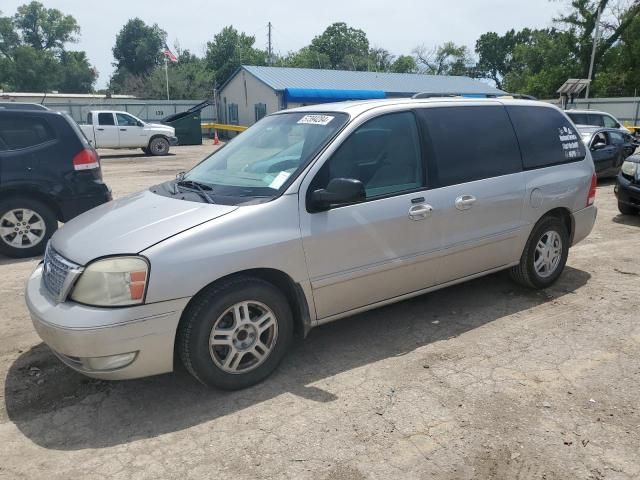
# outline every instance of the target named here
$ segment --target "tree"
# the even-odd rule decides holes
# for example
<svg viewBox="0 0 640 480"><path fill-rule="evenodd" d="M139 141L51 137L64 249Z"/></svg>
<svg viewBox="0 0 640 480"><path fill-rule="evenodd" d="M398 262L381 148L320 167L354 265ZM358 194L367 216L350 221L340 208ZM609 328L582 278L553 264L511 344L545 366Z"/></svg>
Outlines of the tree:
<svg viewBox="0 0 640 480"><path fill-rule="evenodd" d="M525 93L541 98L552 98L556 96L556 91L564 82L568 78L576 78L579 74L579 63L573 51L573 42L574 38L570 33L560 31L553 29L532 30L526 42L515 45L513 53L512 69L504 75L503 87L508 91L516 93Z"/></svg>
<svg viewBox="0 0 640 480"><path fill-rule="evenodd" d="M328 68L333 69L366 70L366 65L369 52L369 42L364 31L350 27L345 22L338 22L327 27L323 33L313 39L309 48L321 55L325 55L329 62Z"/></svg>
<svg viewBox="0 0 640 480"><path fill-rule="evenodd" d="M470 53L466 46L459 46L452 42L446 42L440 46L429 50L424 45L416 47L413 52L415 56L420 73L435 75L457 75L461 76L473 74L474 63Z"/></svg>
<svg viewBox="0 0 640 480"><path fill-rule="evenodd" d="M605 55L616 43L640 13L640 2L634 0L626 9L623 3L606 0L571 0L572 11L568 14L555 19L560 28L565 27L567 32L575 37L572 50L579 62L582 79L588 77L595 28L599 9L602 13L601 26L601 37L596 49L595 66L599 65Z"/></svg>
<svg viewBox="0 0 640 480"><path fill-rule="evenodd" d="M147 75L158 65L162 63L162 55L161 51L165 44L167 33L156 24L150 26L138 17L128 21L116 36L116 43L112 50L116 61L115 65L120 76L128 73L134 75Z"/></svg>
<svg viewBox="0 0 640 480"><path fill-rule="evenodd" d="M400 55L396 59L391 66L391 71L397 73L415 73L417 70L417 65L414 57L407 55Z"/></svg>
<svg viewBox="0 0 640 480"><path fill-rule="evenodd" d="M80 29L74 17L70 15L65 15L59 10L45 8L43 4L33 0L31 3L18 7L14 20L16 28L22 31L22 36L23 42L37 50L44 50L63 49L64 43L76 42Z"/></svg>
<svg viewBox="0 0 640 480"><path fill-rule="evenodd" d="M493 80L497 88L502 89L502 83L503 79L513 68L513 62L514 50L517 45L525 43L530 40L531 34L531 30L526 28L518 32L512 29L508 31L502 36L494 32L488 32L480 36L476 43L475 51L478 56L478 62L476 66L476 71L479 76Z"/></svg>
<svg viewBox="0 0 640 480"><path fill-rule="evenodd" d="M222 29L222 31L215 35L213 41L207 42L206 60L209 68L216 73L216 80L218 85L224 83L234 72L239 66L244 64L251 65L266 65L266 52L255 48L254 49L255 37L238 32L233 26L227 26Z"/></svg>
<svg viewBox="0 0 640 480"><path fill-rule="evenodd" d="M0 16L0 83L3 88L18 91L45 91L56 90L82 93L91 91L97 74L89 63L84 52L69 52L65 50L65 44L75 42L80 31L76 21L72 16L63 14L60 10L45 8L40 2L33 2L20 6L13 17Z"/></svg>
<svg viewBox="0 0 640 480"><path fill-rule="evenodd" d="M312 49L310 46L306 46L295 52L289 52L285 57L281 59L281 65L286 67L307 68L313 68L317 69L328 68L330 64L329 56Z"/></svg>
<svg viewBox="0 0 640 480"><path fill-rule="evenodd" d="M395 58L389 51L383 48L379 47L375 47L370 49L368 57L367 66L367 70L371 70L379 72L387 72L390 70Z"/></svg>
<svg viewBox="0 0 640 480"><path fill-rule="evenodd" d="M81 51L63 51L60 56L61 74L58 90L63 93L90 92L97 78L97 71L90 64L85 52Z"/></svg>

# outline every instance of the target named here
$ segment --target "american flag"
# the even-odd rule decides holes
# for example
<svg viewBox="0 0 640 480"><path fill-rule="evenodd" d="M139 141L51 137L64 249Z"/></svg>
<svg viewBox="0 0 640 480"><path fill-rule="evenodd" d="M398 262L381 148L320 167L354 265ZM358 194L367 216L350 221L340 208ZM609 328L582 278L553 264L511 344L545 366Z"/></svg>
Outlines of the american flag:
<svg viewBox="0 0 640 480"><path fill-rule="evenodd" d="M164 48L162 52L170 62L177 63L178 59L174 53L170 50L166 44L165 44Z"/></svg>

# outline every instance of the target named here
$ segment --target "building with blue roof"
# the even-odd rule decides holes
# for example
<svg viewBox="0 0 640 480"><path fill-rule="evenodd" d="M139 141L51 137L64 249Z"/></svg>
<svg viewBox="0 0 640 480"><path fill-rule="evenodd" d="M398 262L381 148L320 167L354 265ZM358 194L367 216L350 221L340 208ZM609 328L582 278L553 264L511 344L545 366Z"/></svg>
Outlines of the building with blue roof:
<svg viewBox="0 0 640 480"><path fill-rule="evenodd" d="M462 76L442 76L402 73L371 72L313 69L258 66L242 66L218 89L218 117L221 122L249 126L267 114L283 109L306 105L340 101L400 97L410 97L417 93L424 93L436 96L441 95L460 95L474 97L496 97L506 93L483 82Z"/></svg>

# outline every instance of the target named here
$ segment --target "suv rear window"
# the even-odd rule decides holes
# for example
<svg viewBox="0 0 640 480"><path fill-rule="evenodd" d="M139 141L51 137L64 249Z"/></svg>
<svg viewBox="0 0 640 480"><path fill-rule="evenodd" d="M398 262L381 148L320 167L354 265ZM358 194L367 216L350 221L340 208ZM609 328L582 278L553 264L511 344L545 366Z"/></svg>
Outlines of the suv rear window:
<svg viewBox="0 0 640 480"><path fill-rule="evenodd" d="M0 118L0 144L4 144L8 150L14 150L26 148L42 144L55 139L56 135L51 127L45 119L36 117L21 117L12 115Z"/></svg>
<svg viewBox="0 0 640 480"><path fill-rule="evenodd" d="M540 168L565 163L582 160L586 154L585 147L581 138L570 121L560 112L553 108L526 106L508 106L507 110L513 123L520 146L524 168L529 169Z"/></svg>
<svg viewBox="0 0 640 480"><path fill-rule="evenodd" d="M419 114L425 121L432 148L429 161L435 166L437 180L432 182L436 186L441 187L520 172L523 168L520 153L510 120L503 106L436 107L420 109Z"/></svg>

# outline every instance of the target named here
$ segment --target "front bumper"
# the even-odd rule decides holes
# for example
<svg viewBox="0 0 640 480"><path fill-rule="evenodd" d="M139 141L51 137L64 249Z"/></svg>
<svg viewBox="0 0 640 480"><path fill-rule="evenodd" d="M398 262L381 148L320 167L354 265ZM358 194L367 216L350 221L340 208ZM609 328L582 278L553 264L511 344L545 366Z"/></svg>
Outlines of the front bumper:
<svg viewBox="0 0 640 480"><path fill-rule="evenodd" d="M614 188L614 192L617 198L620 203L638 208L640 208L640 184L634 184L620 173L617 177L617 182Z"/></svg>
<svg viewBox="0 0 640 480"><path fill-rule="evenodd" d="M173 371L174 344L176 331L181 314L189 300L188 298L124 308L96 308L70 302L56 303L49 295L42 282L42 266L39 265L28 280L25 296L34 327L41 338L65 364L82 373L95 378L114 380L137 378ZM120 367L110 368L110 361L131 353L132 361Z"/></svg>
<svg viewBox="0 0 640 480"><path fill-rule="evenodd" d="M173 146L179 145L178 144L178 138L175 136L171 137L168 137L170 145Z"/></svg>
<svg viewBox="0 0 640 480"><path fill-rule="evenodd" d="M573 231L572 246L583 240L585 238L591 233L597 216L597 209L595 205L592 205L572 213L573 221Z"/></svg>

